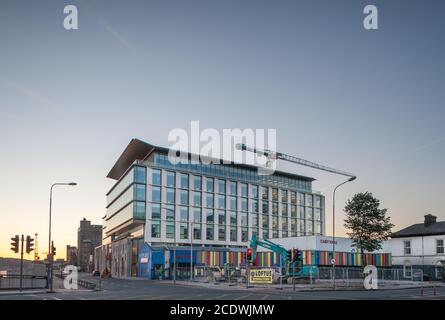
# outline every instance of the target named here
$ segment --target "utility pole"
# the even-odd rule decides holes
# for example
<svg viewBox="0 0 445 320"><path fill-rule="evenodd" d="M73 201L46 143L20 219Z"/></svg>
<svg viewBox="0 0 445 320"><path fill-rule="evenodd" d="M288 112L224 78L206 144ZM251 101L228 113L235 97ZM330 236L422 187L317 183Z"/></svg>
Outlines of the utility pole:
<svg viewBox="0 0 445 320"><path fill-rule="evenodd" d="M22 233L21 238L21 250L20 267L20 292L22 291L23 277L23 262L24 244L24 236Z"/></svg>

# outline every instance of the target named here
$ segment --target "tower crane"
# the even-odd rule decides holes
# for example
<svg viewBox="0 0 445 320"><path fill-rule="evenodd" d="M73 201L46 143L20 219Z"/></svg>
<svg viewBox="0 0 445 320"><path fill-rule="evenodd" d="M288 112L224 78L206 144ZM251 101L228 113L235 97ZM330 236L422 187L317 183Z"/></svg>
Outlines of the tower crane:
<svg viewBox="0 0 445 320"><path fill-rule="evenodd" d="M278 159L305 166L328 172L345 176L350 177L349 181L352 181L356 179L356 176L354 174L322 165L306 160L279 152L271 151L272 150L253 148L249 147L244 144L237 144L236 147L239 150L251 152L261 155L265 156L268 160L269 163L271 159L272 160L276 160Z"/></svg>
<svg viewBox="0 0 445 320"><path fill-rule="evenodd" d="M39 254L38 251L38 233L35 233L35 243L34 256L34 260L36 261L40 260Z"/></svg>

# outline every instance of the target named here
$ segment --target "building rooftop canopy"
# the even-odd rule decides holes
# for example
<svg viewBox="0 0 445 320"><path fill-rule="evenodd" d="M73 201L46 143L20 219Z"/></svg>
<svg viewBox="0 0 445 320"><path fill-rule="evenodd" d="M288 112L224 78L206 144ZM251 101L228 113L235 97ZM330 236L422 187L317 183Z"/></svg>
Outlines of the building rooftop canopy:
<svg viewBox="0 0 445 320"><path fill-rule="evenodd" d="M154 152L158 152L162 153L167 154L169 150L168 148L156 146L145 142L138 139L132 139L118 159L106 177L116 180L118 180L126 171L136 160L145 160ZM309 177L276 170L273 175L277 175L289 177L305 181L313 181L316 179ZM230 164L231 165L237 167L244 168L257 169L258 167L251 165L236 163ZM220 161L220 159L216 159Z"/></svg>
<svg viewBox="0 0 445 320"><path fill-rule="evenodd" d="M423 236L434 235L440 235L445 234L445 221L439 222L436 221L437 217L430 214L428 214L423 217L425 217L424 223L415 224L396 232L391 235L392 238L409 237Z"/></svg>

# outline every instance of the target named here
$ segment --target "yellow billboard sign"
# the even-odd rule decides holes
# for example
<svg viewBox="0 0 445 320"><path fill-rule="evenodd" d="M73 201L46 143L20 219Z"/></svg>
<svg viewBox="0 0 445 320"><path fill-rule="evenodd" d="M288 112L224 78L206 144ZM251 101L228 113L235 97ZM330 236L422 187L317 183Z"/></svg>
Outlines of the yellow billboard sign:
<svg viewBox="0 0 445 320"><path fill-rule="evenodd" d="M271 284L273 280L273 274L272 269L251 269L249 273L249 282L253 284Z"/></svg>

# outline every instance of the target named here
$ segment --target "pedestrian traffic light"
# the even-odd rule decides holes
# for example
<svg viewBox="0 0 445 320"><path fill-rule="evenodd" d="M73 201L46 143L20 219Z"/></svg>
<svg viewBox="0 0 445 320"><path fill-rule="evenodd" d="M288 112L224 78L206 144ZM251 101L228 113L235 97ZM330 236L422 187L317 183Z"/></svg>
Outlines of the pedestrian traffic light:
<svg viewBox="0 0 445 320"><path fill-rule="evenodd" d="M26 253L28 253L28 254L32 251L34 250L34 239L30 237L32 236L27 236L26 241Z"/></svg>
<svg viewBox="0 0 445 320"><path fill-rule="evenodd" d="M14 236L16 237L11 238L11 250L16 253L18 253L19 249L19 235Z"/></svg>
<svg viewBox="0 0 445 320"><path fill-rule="evenodd" d="M250 248L247 249L247 255L246 253L247 259L247 261L252 261L252 249Z"/></svg>

